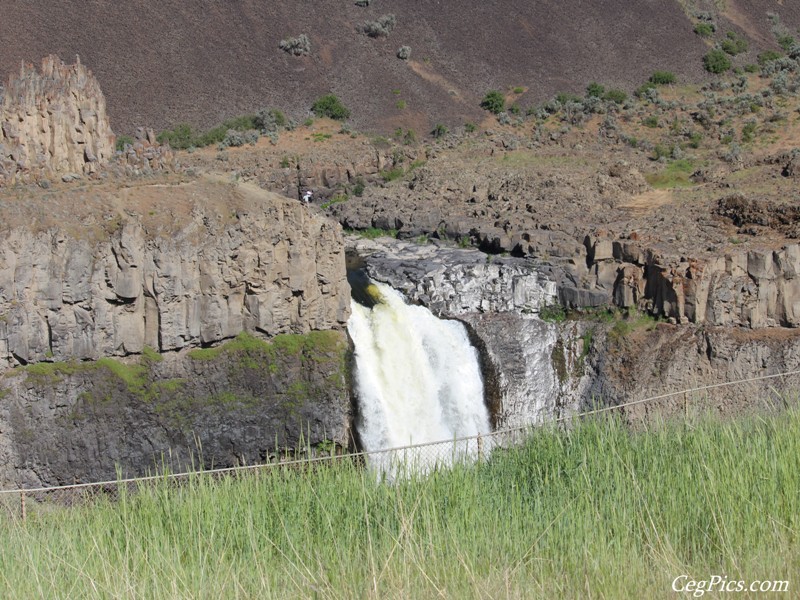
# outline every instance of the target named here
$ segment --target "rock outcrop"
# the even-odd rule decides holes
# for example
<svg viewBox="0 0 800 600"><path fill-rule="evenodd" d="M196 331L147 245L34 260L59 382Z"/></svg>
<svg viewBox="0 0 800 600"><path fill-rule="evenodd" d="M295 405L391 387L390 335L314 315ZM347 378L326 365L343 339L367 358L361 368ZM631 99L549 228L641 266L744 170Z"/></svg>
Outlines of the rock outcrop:
<svg viewBox="0 0 800 600"><path fill-rule="evenodd" d="M300 204L254 187L206 178L156 185L141 184L120 190L98 183L83 189L62 185L57 199L43 194L26 202L0 201L0 305L0 486L32 486L115 478L117 466L129 475L142 474L164 460L175 470L197 464L220 466L263 461L282 449L326 441L348 445L351 409L346 374L348 343L344 329L349 313L350 291L346 280L344 247L340 227Z"/></svg>
<svg viewBox="0 0 800 600"><path fill-rule="evenodd" d="M387 283L404 294L410 302L422 304L440 318L456 319L465 324L481 358L487 403L494 428L516 427L540 422L578 409L581 389L586 384L581 377L571 377L582 358L582 345L575 324L560 325L543 321L537 316L542 308L557 302L555 283L529 260L510 257L489 257L477 250L449 248L435 244L422 245L385 238L369 241L348 237L348 252L357 256L370 279Z"/></svg>
<svg viewBox="0 0 800 600"><path fill-rule="evenodd" d="M201 180L178 186L155 187L143 186L127 195L128 210L148 199L148 213L143 215L102 202L76 207L73 220L43 226L42 230L4 225L0 230L0 368L50 360L82 360L141 353L145 345L162 352L215 343L246 331L270 335L342 328L349 314L349 291L345 277L343 245L339 226L313 215L300 204L250 187ZM27 211L52 210L33 200ZM172 214L170 223L163 222L163 212Z"/></svg>
<svg viewBox="0 0 800 600"><path fill-rule="evenodd" d="M0 105L0 184L18 181L29 181L61 174L92 174L114 154L115 138L107 119L105 99L94 76L78 59L75 65L65 65L58 57L51 55L43 59L40 73L32 65L22 64L19 73L10 77L4 88Z"/></svg>
<svg viewBox="0 0 800 600"><path fill-rule="evenodd" d="M267 462L323 442L348 446L351 408L344 367L348 344L345 332L328 331L278 336L269 343L244 334L216 348L188 350L161 355L151 351L137 357L84 362L41 363L8 372L0 381L0 487L33 487L117 479L118 471L129 477L167 468L177 471Z"/></svg>
<svg viewBox="0 0 800 600"><path fill-rule="evenodd" d="M600 405L618 404L698 386L755 378L751 384L714 388L690 396L693 414L704 409L727 414L783 404L783 395L800 385L800 376L763 380L758 377L800 369L800 333L796 329L724 327L670 323L603 312L582 320L540 319L541 308L555 301L554 294L556 269L523 259L497 258L488 264L479 252L382 239L376 242L350 241L351 249L366 263L363 268L372 278L394 285L412 301L425 305L442 318L455 318L465 323L482 358L487 403L496 428L522 426L546 421ZM682 395L627 410L631 420L687 409ZM770 274L754 254L750 264L737 265L754 286L767 287ZM616 244L595 243L589 246L593 260L615 261ZM716 310L725 303L744 311L748 305L734 293L727 298L714 299L707 304ZM623 272L638 286L648 282L632 262ZM735 272L723 264L712 281L727 281ZM688 309L685 296L682 305L672 300L668 310ZM725 287L713 287L716 295Z"/></svg>

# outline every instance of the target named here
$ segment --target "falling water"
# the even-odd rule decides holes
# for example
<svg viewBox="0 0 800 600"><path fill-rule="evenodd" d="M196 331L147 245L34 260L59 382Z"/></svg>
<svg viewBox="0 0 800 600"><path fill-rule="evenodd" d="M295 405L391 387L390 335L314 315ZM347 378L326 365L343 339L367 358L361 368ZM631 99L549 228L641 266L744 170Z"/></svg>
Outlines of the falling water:
<svg viewBox="0 0 800 600"><path fill-rule="evenodd" d="M357 427L364 449L369 452L389 448L444 441L490 432L489 416L483 398L483 386L477 353L470 343L464 326L460 322L436 319L425 307L407 305L400 294L387 285L370 284L365 293L373 300L371 308L353 301L348 330L355 346L356 384L360 415ZM413 452L411 457L415 465L426 470L436 462L449 462L455 457L476 452L478 444L474 440L456 445L450 443L427 447ZM371 462L385 470L388 463L399 458L395 455L372 455ZM407 461L410 452L401 454Z"/></svg>

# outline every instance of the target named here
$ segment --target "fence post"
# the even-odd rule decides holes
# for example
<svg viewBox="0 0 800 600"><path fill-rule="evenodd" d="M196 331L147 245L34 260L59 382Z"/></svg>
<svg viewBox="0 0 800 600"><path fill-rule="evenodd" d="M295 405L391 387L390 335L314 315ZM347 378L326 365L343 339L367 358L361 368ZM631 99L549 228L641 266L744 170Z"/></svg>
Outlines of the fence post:
<svg viewBox="0 0 800 600"><path fill-rule="evenodd" d="M25 493L26 492L22 491L21 490L20 495L21 505L20 503L21 510L21 519L23 523L26 521L26 502Z"/></svg>
<svg viewBox="0 0 800 600"><path fill-rule="evenodd" d="M483 458L483 443L482 436L479 434L477 437L478 460L478 462L481 462Z"/></svg>
<svg viewBox="0 0 800 600"><path fill-rule="evenodd" d="M685 391L683 395L684 403L684 410L685 422L688 423L688 401L687 394Z"/></svg>

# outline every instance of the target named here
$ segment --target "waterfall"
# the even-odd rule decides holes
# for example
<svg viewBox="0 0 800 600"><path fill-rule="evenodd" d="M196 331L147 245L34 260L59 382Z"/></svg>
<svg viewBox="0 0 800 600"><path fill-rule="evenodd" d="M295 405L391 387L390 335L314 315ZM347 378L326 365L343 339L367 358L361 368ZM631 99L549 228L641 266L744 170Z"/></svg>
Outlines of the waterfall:
<svg viewBox="0 0 800 600"><path fill-rule="evenodd" d="M352 314L346 326L355 346L355 379L359 410L358 432L364 449L369 452L395 447L451 440L490 432L489 416L484 402L483 387L477 352L470 344L465 327L461 322L437 319L424 307L406 304L401 294L385 284L372 284L360 293L372 299L371 307L352 301ZM456 446L452 443L423 448L411 457L416 465L425 469L438 462L450 462L454 456L474 453L477 449L477 441ZM370 456L370 462L385 470L388 463L397 459L397 455Z"/></svg>

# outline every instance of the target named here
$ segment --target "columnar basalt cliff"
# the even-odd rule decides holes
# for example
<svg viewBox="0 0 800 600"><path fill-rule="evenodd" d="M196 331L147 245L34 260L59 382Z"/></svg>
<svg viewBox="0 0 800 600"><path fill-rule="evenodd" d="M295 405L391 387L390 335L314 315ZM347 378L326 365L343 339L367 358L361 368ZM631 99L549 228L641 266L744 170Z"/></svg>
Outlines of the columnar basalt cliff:
<svg viewBox="0 0 800 600"><path fill-rule="evenodd" d="M58 57L51 55L43 59L40 73L31 65L23 63L18 74L11 76L5 85L0 106L0 184L21 180L26 181L54 175L71 173L86 174L92 173L113 155L115 139L107 118L105 99L94 76L79 60L73 65L65 65Z"/></svg>
<svg viewBox="0 0 800 600"><path fill-rule="evenodd" d="M329 440L345 446L349 443L350 403L345 367L348 344L343 329L349 315L349 288L346 282L342 233L337 224L315 215L303 205L256 188L206 178L157 185L143 184L115 191L100 183L84 188L62 185L60 202L48 204L47 198L3 201L0 209L7 217L0 228L0 454L0 485L34 485L114 478L117 465L130 474L143 473L168 455L174 468L187 467L192 452L201 452L203 464L225 465L266 460L276 449Z"/></svg>
<svg viewBox="0 0 800 600"><path fill-rule="evenodd" d="M202 180L179 185L162 187L143 186L128 191L121 212L112 202L90 201L75 210L86 221L43 224L42 230L5 225L0 231L0 363L9 367L47 360L81 360L140 353L146 345L161 352L215 343L247 330L272 335L341 328L348 317L348 294L340 229L335 224L314 216L299 204L254 188ZM35 220L36 211L47 212L46 199L17 208ZM147 214L139 215L123 207L151 201Z"/></svg>

